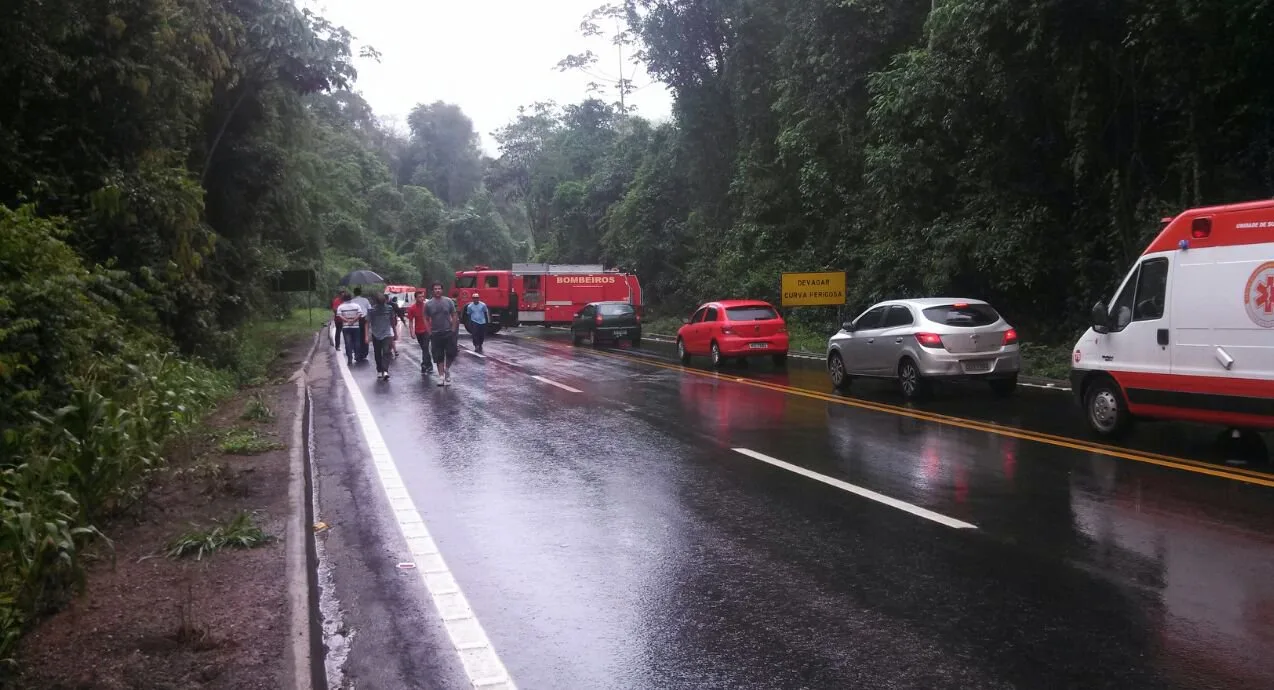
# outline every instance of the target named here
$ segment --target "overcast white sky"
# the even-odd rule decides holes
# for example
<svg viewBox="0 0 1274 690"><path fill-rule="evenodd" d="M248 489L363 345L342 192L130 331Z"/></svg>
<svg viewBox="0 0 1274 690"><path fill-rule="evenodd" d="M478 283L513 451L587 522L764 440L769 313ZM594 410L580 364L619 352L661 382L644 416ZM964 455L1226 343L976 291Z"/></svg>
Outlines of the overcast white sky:
<svg viewBox="0 0 1274 690"><path fill-rule="evenodd" d="M395 118L404 129L406 116L416 104L441 100L459 105L473 120L487 154L498 154L491 132L514 119L518 107L547 99L563 104L581 101L592 78L579 72L559 73L554 67L564 56L591 48L603 61L596 69L609 76L618 74L617 54L604 38L584 39L577 30L582 17L605 0L296 0L298 5L318 12L336 24L345 26L355 37L354 50L369 44L381 52L381 61L357 60L359 78L355 86L380 117ZM663 84L655 83L640 69L634 80L641 89L630 98L642 116L659 121L670 116L671 96ZM615 101L613 90L604 99Z"/></svg>

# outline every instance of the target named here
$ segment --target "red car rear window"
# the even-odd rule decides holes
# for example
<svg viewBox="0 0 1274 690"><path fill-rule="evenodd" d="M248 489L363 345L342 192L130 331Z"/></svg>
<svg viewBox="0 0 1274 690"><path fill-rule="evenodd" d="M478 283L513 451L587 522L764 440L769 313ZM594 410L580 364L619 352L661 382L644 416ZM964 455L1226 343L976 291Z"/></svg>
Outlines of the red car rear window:
<svg viewBox="0 0 1274 690"><path fill-rule="evenodd" d="M771 320L779 318L775 310L767 306L743 306L739 307L730 307L726 309L728 320L733 321L750 321Z"/></svg>

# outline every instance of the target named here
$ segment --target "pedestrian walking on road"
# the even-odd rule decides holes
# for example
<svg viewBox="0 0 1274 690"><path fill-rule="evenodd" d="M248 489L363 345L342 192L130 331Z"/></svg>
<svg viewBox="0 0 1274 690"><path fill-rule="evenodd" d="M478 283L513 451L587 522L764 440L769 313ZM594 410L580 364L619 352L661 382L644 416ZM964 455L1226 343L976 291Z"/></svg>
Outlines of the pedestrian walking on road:
<svg viewBox="0 0 1274 690"><path fill-rule="evenodd" d="M370 312L372 305L370 301L362 295L361 287L355 287L353 292L354 294L352 301L359 304L363 311L363 317L359 325L357 353L354 361L360 362L365 361L368 356L368 345L366 316Z"/></svg>
<svg viewBox="0 0 1274 690"><path fill-rule="evenodd" d="M441 282L433 282L432 287L433 297L426 303L425 313L429 321L430 338L432 355L440 377L438 386L447 386L451 385L450 368L459 351L456 340L459 320L456 305L451 299L443 295L443 286Z"/></svg>
<svg viewBox="0 0 1274 690"><path fill-rule="evenodd" d="M431 348L429 332L429 320L425 315L426 293L422 288L415 293L415 300L406 310L406 316L411 322L412 330L421 348L422 355L421 374L429 375L433 367L431 353Z"/></svg>
<svg viewBox="0 0 1274 690"><path fill-rule="evenodd" d="M465 314L471 330L472 341L475 353L483 353L483 344L485 340L486 328L490 318L488 306L481 301L479 293L474 291L471 296L471 302L465 306Z"/></svg>
<svg viewBox="0 0 1274 690"><path fill-rule="evenodd" d="M335 296L331 304L331 308L333 315L332 325L331 329L333 334L334 348L339 352L343 336L342 332L343 330L338 313L339 307L350 299L349 293L342 289Z"/></svg>
<svg viewBox="0 0 1274 690"><path fill-rule="evenodd" d="M366 313L363 308L357 301L351 299L342 303L337 309L337 317L340 325L339 330L344 339L347 362L349 366L353 365L362 346L362 332L361 325L364 320Z"/></svg>
<svg viewBox="0 0 1274 690"><path fill-rule="evenodd" d="M387 380L389 376L390 349L393 341L397 338L397 320L395 311L389 303L386 295L379 293L376 297L377 303L367 315L367 336L373 346L378 378Z"/></svg>

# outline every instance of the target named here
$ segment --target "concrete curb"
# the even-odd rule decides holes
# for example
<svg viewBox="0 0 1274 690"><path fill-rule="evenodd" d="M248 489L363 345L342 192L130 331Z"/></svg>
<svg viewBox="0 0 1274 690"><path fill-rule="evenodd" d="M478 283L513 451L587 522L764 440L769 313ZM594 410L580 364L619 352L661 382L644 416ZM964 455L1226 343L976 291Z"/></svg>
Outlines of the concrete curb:
<svg viewBox="0 0 1274 690"><path fill-rule="evenodd" d="M298 369L290 378L296 385L298 409L293 425L292 442L290 446L289 517L286 540L287 546L286 565L290 619L290 642L286 651L291 679L288 685L296 690L327 690L323 643L318 605L317 555L312 526L313 522L312 433L312 403L308 384L307 373L322 333L322 328L314 336L310 350Z"/></svg>

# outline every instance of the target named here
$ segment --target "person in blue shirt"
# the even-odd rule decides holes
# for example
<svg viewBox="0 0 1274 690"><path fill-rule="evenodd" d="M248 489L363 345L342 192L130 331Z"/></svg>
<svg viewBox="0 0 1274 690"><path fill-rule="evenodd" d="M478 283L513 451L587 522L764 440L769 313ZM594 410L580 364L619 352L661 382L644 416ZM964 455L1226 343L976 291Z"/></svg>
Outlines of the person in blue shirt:
<svg viewBox="0 0 1274 690"><path fill-rule="evenodd" d="M483 343L485 339L485 331L490 319L490 313L487 305L481 301L479 293L473 292L471 298L471 302L465 306L465 315L471 330L473 347L476 353L483 353Z"/></svg>

